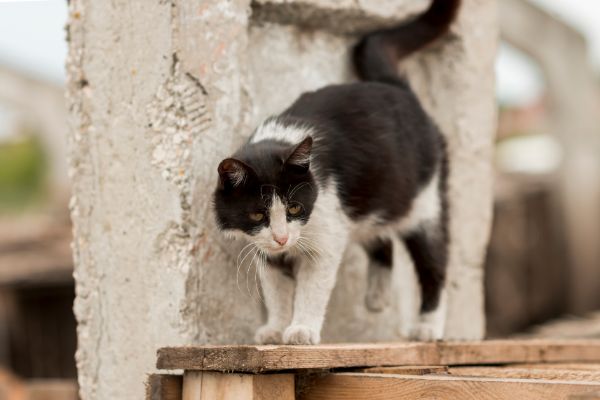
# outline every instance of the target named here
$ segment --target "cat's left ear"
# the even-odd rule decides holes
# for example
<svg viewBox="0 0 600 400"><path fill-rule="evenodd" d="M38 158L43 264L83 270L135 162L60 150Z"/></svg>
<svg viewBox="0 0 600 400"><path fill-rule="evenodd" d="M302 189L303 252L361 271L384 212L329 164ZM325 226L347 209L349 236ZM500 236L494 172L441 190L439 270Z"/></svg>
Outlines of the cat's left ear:
<svg viewBox="0 0 600 400"><path fill-rule="evenodd" d="M308 170L310 163L310 159L312 148L313 141L312 137L308 136L301 142L296 146L285 162L285 165L299 167L305 170Z"/></svg>
<svg viewBox="0 0 600 400"><path fill-rule="evenodd" d="M220 162L218 167L219 179L219 185L220 189L233 189L238 188L244 184L250 176L254 174L252 168L243 162L233 158L228 158Z"/></svg>

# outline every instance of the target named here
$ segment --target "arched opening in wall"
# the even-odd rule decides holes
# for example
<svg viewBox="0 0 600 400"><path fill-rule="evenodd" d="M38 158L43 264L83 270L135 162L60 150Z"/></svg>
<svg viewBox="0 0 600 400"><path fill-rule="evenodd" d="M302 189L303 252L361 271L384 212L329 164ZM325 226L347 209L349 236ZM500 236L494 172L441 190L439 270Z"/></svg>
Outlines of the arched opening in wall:
<svg viewBox="0 0 600 400"><path fill-rule="evenodd" d="M560 170L563 154L562 145L551 129L549 86L545 77L542 66L522 52L503 42L499 48L496 66L498 111L499 118L495 152L495 184L494 221L486 260L485 273L487 331L489 336L502 336L526 330L531 326L559 316L567 310L565 280L568 276L568 263L559 202L557 198Z"/></svg>

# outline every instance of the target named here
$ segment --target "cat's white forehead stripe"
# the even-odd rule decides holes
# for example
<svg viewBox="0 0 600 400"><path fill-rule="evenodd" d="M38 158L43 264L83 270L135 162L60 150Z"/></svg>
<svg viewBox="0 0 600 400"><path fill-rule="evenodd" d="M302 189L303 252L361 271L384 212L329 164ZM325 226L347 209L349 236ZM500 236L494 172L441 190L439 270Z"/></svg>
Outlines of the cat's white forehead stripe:
<svg viewBox="0 0 600 400"><path fill-rule="evenodd" d="M275 235L282 236L287 233L287 219L286 208L277 195L273 195L273 197L270 208L269 212L271 229Z"/></svg>
<svg viewBox="0 0 600 400"><path fill-rule="evenodd" d="M269 139L289 142L291 144L295 144L300 142L311 134L311 128L306 126L294 125L287 125L281 124L277 119L271 119L262 123L257 129L250 141L252 144L260 141Z"/></svg>

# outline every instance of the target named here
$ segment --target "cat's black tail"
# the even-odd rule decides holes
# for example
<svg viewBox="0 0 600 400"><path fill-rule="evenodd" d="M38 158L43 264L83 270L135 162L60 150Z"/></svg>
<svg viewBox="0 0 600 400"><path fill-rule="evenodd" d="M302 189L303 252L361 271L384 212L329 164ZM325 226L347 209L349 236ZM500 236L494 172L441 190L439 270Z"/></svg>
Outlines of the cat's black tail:
<svg viewBox="0 0 600 400"><path fill-rule="evenodd" d="M400 81L397 68L397 61L428 45L446 33L457 14L461 4L461 0L433 0L428 10L413 20L396 27L377 31L368 34L354 47L353 60L358 76L363 80L396 83Z"/></svg>

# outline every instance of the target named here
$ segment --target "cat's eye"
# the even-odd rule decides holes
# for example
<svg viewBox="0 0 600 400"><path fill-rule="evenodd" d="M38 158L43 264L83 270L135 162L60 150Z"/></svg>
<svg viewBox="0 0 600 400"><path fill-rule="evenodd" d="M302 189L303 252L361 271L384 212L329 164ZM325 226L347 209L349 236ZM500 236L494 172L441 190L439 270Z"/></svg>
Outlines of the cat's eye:
<svg viewBox="0 0 600 400"><path fill-rule="evenodd" d="M287 210L290 215L295 215L299 214L302 210L302 208L300 205L296 204L292 205L290 205Z"/></svg>
<svg viewBox="0 0 600 400"><path fill-rule="evenodd" d="M250 219L256 222L259 222L263 220L265 216L263 213L250 213L249 215Z"/></svg>

